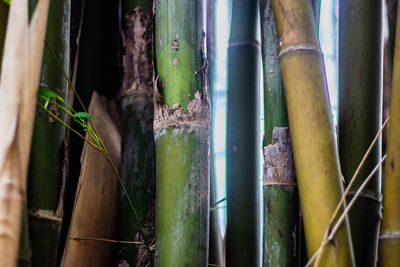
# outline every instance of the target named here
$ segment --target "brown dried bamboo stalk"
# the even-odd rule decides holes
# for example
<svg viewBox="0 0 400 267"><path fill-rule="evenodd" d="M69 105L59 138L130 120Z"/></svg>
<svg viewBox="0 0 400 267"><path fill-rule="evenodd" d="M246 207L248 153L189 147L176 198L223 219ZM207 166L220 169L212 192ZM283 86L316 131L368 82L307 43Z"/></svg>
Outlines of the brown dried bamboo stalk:
<svg viewBox="0 0 400 267"><path fill-rule="evenodd" d="M28 2L21 0L13 0L10 7L8 25L2 63L2 71L0 85L0 119L2 123L0 129L0 267L16 266L23 206L26 196L26 181L33 125L33 121L43 48L49 3L49 0L40 0L32 17L30 25L28 23Z"/></svg>

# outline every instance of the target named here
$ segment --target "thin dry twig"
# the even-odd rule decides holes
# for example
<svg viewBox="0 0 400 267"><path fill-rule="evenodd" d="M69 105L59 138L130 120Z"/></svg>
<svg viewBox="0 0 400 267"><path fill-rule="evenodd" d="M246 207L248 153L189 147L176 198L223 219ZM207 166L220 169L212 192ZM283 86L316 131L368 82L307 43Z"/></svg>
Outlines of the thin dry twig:
<svg viewBox="0 0 400 267"><path fill-rule="evenodd" d="M341 216L336 223L332 229L331 224L328 227L327 232L330 234L325 236L320 246L305 266L307 267L311 265L317 258L318 255L320 255L327 244L332 241L339 228L349 212L354 205L360 195L365 188L368 183L374 176L376 172L377 172L387 156L386 153L364 181L356 192L356 193L346 208L343 212ZM318 266L318 260L315 265Z"/></svg>
<svg viewBox="0 0 400 267"><path fill-rule="evenodd" d="M83 241L97 241L113 243L126 244L143 244L143 242L127 241L114 240L110 239L100 238L94 238L86 237L88 238L74 237L73 237L68 238L72 240Z"/></svg>

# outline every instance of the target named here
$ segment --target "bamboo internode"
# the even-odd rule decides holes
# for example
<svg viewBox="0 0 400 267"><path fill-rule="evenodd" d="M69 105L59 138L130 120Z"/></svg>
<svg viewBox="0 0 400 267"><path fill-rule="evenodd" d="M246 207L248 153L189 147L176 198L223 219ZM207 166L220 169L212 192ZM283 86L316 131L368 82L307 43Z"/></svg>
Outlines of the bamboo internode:
<svg viewBox="0 0 400 267"><path fill-rule="evenodd" d="M379 246L379 250L380 254L378 259L380 266L387 267L400 265L400 182L400 174L399 170L400 164L400 4L398 9L394 59L390 109L390 117L387 152L388 156L385 167L384 193L383 196L383 216Z"/></svg>
<svg viewBox="0 0 400 267"><path fill-rule="evenodd" d="M343 190L340 178L340 172L339 161L334 137L322 55L317 36L312 7L310 1L305 0L295 1L277 1L272 1L278 31L280 51L280 59L282 74L285 90L291 136L292 140L302 210L308 253L309 257L313 255L320 245L331 217L341 197ZM319 256L319 263L323 266L353 266L354 262L350 237L347 222L342 226L332 242L327 245Z"/></svg>

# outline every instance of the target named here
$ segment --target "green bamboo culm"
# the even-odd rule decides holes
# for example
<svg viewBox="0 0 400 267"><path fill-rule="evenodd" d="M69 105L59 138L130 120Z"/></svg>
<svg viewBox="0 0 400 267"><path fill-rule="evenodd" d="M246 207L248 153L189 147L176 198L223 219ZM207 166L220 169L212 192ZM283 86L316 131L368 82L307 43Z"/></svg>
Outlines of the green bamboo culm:
<svg viewBox="0 0 400 267"><path fill-rule="evenodd" d="M153 75L152 54L153 20L152 7L153 1L125 0L125 54L123 59L124 75L121 99L122 145L121 168L121 178L131 198L140 222L138 223L125 194L121 191L121 204L119 226L119 231L120 240L129 240L143 243L138 245L126 244L122 245L120 249L120 262L126 262L132 266L149 264L154 266L154 253L147 251L150 242L154 239L155 219L155 148L154 140L153 123L154 110L153 105Z"/></svg>
<svg viewBox="0 0 400 267"><path fill-rule="evenodd" d="M62 207L59 202L62 179L62 165L64 154L64 126L56 121L39 107L36 112L29 168L28 185L29 232L32 249L32 266L55 266L57 261L57 251L61 225ZM65 99L67 90L67 82L57 62L60 62L65 72L68 73L69 57L69 42L70 0L53 0L50 5L46 39L48 45L54 54L46 47L44 51L40 82L40 86L44 87L57 93ZM65 113L51 103L49 109L61 119L65 119ZM34 10L36 1L30 1L30 11Z"/></svg>
<svg viewBox="0 0 400 267"><path fill-rule="evenodd" d="M156 73L157 84L155 88L155 114L154 125L156 149L156 181L157 185L156 194L156 241L155 266L206 266L208 262L209 210L209 150L210 112L206 73L207 67L204 53L205 49L205 41L203 31L203 1L197 0L166 0L156 2L155 31Z"/></svg>
<svg viewBox="0 0 400 267"><path fill-rule="evenodd" d="M285 97L280 70L278 39L275 20L270 0L262 0L260 4L260 9L262 50L264 91L264 127L265 131L263 147L265 156L264 163L263 204L264 208L263 249L263 266L297 266L299 258L298 247L299 247L298 232L300 230L298 193L296 183L291 144L289 134Z"/></svg>
<svg viewBox="0 0 400 267"><path fill-rule="evenodd" d="M383 64L382 57L382 0L371 1L357 0L349 1L341 0L339 6L339 136L339 153L343 176L348 184L357 167L382 124L382 68ZM356 205L349 214L350 224L355 257L357 266L375 266L376 262L381 214L381 177L380 170L368 185L363 194L357 201ZM355 192L363 181L377 164L381 157L381 140L379 140L361 170L359 177L350 191ZM351 200L353 194L351 192L346 200Z"/></svg>
<svg viewBox="0 0 400 267"><path fill-rule="evenodd" d="M400 164L400 14L400 4L398 8L396 32L393 64L393 73L390 108L390 117L387 152L388 157L386 162L385 171L383 203L383 217L380 234L379 249L379 266L385 267L400 266L399 252L400 254L400 174L399 170Z"/></svg>
<svg viewBox="0 0 400 267"><path fill-rule="evenodd" d="M213 96L214 85L213 80L214 82L215 44L215 0L206 0L206 27L207 57L209 69L208 70L208 80L210 95ZM221 265L223 264L222 253L222 239L218 219L218 211L217 207L213 207L210 211L210 225L209 248L209 264ZM210 205L212 206L217 200L217 194L215 164L213 131L211 133L210 174ZM211 97L211 118L215 111L214 98ZM211 119L211 129L214 129L215 121Z"/></svg>
<svg viewBox="0 0 400 267"><path fill-rule="evenodd" d="M0 63L2 62L3 46L4 44L5 34L7 26L8 15L9 5L3 1L0 1ZM1 63L0 65L0 72L1 70Z"/></svg>
<svg viewBox="0 0 400 267"><path fill-rule="evenodd" d="M232 14L231 33L228 51L228 101L227 124L227 215L226 244L226 266L257 266L259 262L260 229L259 220L259 118L259 65L260 55L257 37L258 9L258 1L254 0L245 1L233 0L232 5Z"/></svg>
<svg viewBox="0 0 400 267"><path fill-rule="evenodd" d="M297 178L307 246L308 256L311 257L320 247L330 223L331 218L343 193L338 155L335 142L324 67L323 58L318 39L311 2L307 0L272 0L273 7L279 39L279 55L286 100ZM345 220L332 240L319 252L317 260L318 266L354 266L354 262L350 237L347 220Z"/></svg>

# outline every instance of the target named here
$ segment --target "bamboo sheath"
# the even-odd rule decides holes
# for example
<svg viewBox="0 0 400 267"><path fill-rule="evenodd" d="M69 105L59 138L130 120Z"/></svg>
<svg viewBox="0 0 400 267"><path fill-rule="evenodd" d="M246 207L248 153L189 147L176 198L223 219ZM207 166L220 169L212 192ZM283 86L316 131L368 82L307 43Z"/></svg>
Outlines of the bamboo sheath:
<svg viewBox="0 0 400 267"><path fill-rule="evenodd" d="M116 240L118 204L119 193L118 190L118 181L112 168L104 155L86 142L85 142L81 158L82 167L75 199L74 207L67 240L62 259L61 266L69 267L70 266L114 266L115 262L115 252L116 246L112 243L99 240L84 240L87 239L103 239ZM106 98L94 92L89 107L89 112L96 120L95 124L100 137L103 141L113 163L118 171L120 162L121 146L120 134L112 115ZM90 138L87 133L87 138Z"/></svg>
<svg viewBox="0 0 400 267"><path fill-rule="evenodd" d="M155 41L157 84L155 88L155 112L154 125L156 152L156 239L155 266L208 266L209 209L209 177L210 115L209 98L207 84L207 68L205 54L205 40L203 30L203 1L197 0L167 0L165 1L155 1L156 12L155 23Z"/></svg>
<svg viewBox="0 0 400 267"><path fill-rule="evenodd" d="M284 82L290 129L296 166L297 179L304 222L308 254L310 258L321 244L330 219L341 197L343 190L340 178L340 166L334 138L322 55L318 41L311 2L307 0L291 1L273 0L272 3L278 29L282 77ZM353 266L354 262L347 220L342 226L332 242L328 244L319 256L319 262L321 266Z"/></svg>
<svg viewBox="0 0 400 267"><path fill-rule="evenodd" d="M300 229L299 220L299 207L297 186L295 178L292 150L289 133L285 97L279 62L278 39L275 20L272 8L271 0L260 1L261 32L264 87L264 115L265 119L264 150L264 183L263 187L264 205L263 253L263 266L296 266L299 259L299 246L298 233Z"/></svg>
<svg viewBox="0 0 400 267"><path fill-rule="evenodd" d="M342 172L347 185L348 184L357 167L382 124L382 53L383 49L382 32L382 0L371 1L354 0L352 1L340 1L339 7L339 131L338 137L339 141L339 153ZM381 215L381 176L379 170L374 178L368 185L349 214L349 218L355 258L357 266L375 266L378 247L378 240ZM350 200L363 181L377 164L381 158L381 139L379 139L364 165L347 199Z"/></svg>
<svg viewBox="0 0 400 267"><path fill-rule="evenodd" d="M400 4L398 8L395 46L393 72L390 109L390 118L388 139L387 152L388 157L386 162L385 171L383 202L383 218L381 226L379 249L379 265L385 267L400 265L400 182L400 174L399 170L400 164Z"/></svg>

